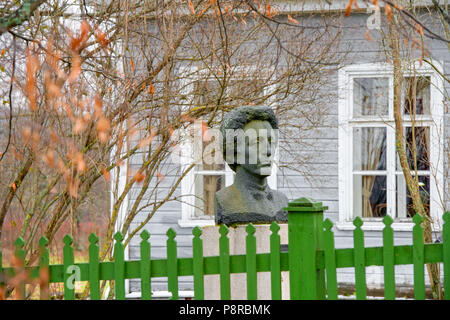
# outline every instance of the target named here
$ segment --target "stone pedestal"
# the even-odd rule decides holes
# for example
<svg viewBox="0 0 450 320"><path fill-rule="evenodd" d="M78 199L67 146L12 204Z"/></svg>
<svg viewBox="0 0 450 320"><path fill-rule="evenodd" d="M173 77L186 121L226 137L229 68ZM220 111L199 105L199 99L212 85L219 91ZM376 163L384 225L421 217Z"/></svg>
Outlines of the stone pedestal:
<svg viewBox="0 0 450 320"><path fill-rule="evenodd" d="M202 227L203 233L202 233L204 256L219 256L219 239L220 235L218 226ZM247 233L245 229L247 225L239 225L236 227L230 227L228 235L230 243L230 255L245 254L246 248L246 239ZM247 300L246 278L246 274L230 274L231 296L232 300ZM270 253L270 237L271 233L269 224L262 224L260 225L255 225L256 230L255 234L256 238L256 249L257 253ZM219 275L206 275L204 278L204 298L207 300L220 300L220 282ZM258 296L259 300L271 300L270 272L258 272L257 276ZM282 299L289 299L289 276L288 272L282 272ZM282 245L288 243L288 224L280 224L280 232L279 230L280 240Z"/></svg>

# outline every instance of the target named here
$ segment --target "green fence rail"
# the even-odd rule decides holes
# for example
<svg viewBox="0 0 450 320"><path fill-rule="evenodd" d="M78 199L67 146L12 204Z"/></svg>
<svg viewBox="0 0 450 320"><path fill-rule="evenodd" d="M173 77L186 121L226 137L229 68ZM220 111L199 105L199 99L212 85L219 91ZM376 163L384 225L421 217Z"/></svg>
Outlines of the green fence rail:
<svg viewBox="0 0 450 320"><path fill-rule="evenodd" d="M193 254L191 258L178 258L177 252L176 232L172 229L167 230L167 259L150 259L151 248L150 244L151 236L146 230L141 233L140 252L140 260L126 261L124 255L123 235L119 232L115 233L114 261L99 262L98 237L94 234L89 235L89 263L76 263L74 259L73 240L69 235L64 237L63 264L49 265L48 240L44 237L39 240L39 266L25 266L31 279L37 278L43 269L49 270L49 282L40 285L41 298L47 297L48 283L64 283L64 299L70 300L75 299L74 281L89 281L90 297L93 301L100 299L100 280L114 280L114 299L125 299L125 279L140 279L142 299L151 299L151 277L167 277L168 287L173 299L178 299L178 276L193 276L194 288L194 299L204 299L204 275L220 275L220 299L231 299L230 275L234 273L245 273L247 281L246 290L248 299L252 300L257 299L257 272L270 272L271 299L277 300L282 298L281 281L281 271L289 271L289 287L291 299L338 299L337 269L341 268L354 267L356 299L366 299L367 292L365 271L367 266L382 266L384 270L384 285L385 299L395 299L395 266L411 264L414 269L414 299L425 299L425 280L424 265L428 263L443 263L445 299L450 299L450 211L443 215L443 243L424 244L423 237L422 217L416 214L413 219L412 245L394 246L393 219L387 216L383 220L383 247L365 247L364 242L363 220L359 218L354 219L353 248L336 249L334 243L333 224L329 219L323 220L323 212L326 208L321 203L304 198L290 202L288 208L288 252L280 251L280 227L276 222L270 225L270 253L256 253L255 227L250 223L246 228L246 255L230 255L228 232L229 228L223 225L219 229L219 256L203 256L202 230L197 227L193 229L193 238L192 242ZM24 242L22 238L18 238L15 243L15 257L21 261L25 260ZM0 274L6 278L14 275L15 267L2 267L0 254Z"/></svg>

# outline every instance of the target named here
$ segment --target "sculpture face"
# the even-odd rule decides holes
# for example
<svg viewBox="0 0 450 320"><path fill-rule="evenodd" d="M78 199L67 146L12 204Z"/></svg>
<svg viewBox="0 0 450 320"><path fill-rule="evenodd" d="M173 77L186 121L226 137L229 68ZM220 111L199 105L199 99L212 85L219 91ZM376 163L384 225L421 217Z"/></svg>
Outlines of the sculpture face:
<svg viewBox="0 0 450 320"><path fill-rule="evenodd" d="M225 116L220 130L224 132L229 129L242 131L244 138L226 139L225 151L230 151L238 157L225 158L230 166L236 173L234 183L230 186L215 192L215 217L218 224L232 225L242 223L269 223L273 221L287 222L287 213L282 209L288 205L288 198L280 192L270 189L267 183L267 176L271 175L272 162L277 139L275 129L278 129L278 122L271 108L259 106L245 106L233 110Z"/></svg>
<svg viewBox="0 0 450 320"><path fill-rule="evenodd" d="M245 150L241 150L245 152L245 163L239 165L250 174L265 177L270 175L271 171L273 156L273 151L275 148L271 133L273 129L268 121L254 120L246 124L243 129L246 136L245 143ZM243 149L238 147L238 150Z"/></svg>

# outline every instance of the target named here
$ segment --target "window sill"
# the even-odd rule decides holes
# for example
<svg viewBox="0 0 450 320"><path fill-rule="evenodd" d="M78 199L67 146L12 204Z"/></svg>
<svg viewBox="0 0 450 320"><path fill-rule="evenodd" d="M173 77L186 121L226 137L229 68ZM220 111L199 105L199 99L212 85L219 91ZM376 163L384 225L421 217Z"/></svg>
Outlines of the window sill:
<svg viewBox="0 0 450 320"><path fill-rule="evenodd" d="M197 220L178 220L178 225L183 228L188 228L199 227L214 226L216 225L215 220L211 219L210 220L204 219L205 220L199 219Z"/></svg>
<svg viewBox="0 0 450 320"><path fill-rule="evenodd" d="M385 226L383 222L364 221L364 223L361 228L365 231L381 231L383 230ZM413 228L414 224L415 223L409 222L395 222L390 226L392 227L394 231L402 231L411 232ZM351 231L355 229L355 227L352 222L344 221L339 221L341 222L336 222L336 227L338 230L347 231Z"/></svg>

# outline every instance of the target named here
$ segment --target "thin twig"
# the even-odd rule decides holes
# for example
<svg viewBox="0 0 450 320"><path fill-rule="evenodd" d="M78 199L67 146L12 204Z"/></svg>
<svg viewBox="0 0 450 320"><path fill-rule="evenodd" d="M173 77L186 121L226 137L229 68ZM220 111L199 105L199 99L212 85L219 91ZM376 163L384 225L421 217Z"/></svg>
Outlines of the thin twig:
<svg viewBox="0 0 450 320"><path fill-rule="evenodd" d="M445 42L450 43L450 39L446 39L439 35L435 33L426 26L420 21L416 18L408 11L401 8L390 1L386 0L381 0L385 3L396 9L399 13L408 17L423 28L423 30L427 32L428 34L424 35L426 36L433 39L439 40Z"/></svg>
<svg viewBox="0 0 450 320"><path fill-rule="evenodd" d="M13 111L12 104L12 95L14 78L15 74L16 54L16 38L17 37L13 36L13 53L12 70L10 83L9 94L9 109L10 109L8 125L8 138L6 146L4 151L0 156L0 162L2 161L9 148L11 140L12 124L12 115Z"/></svg>

